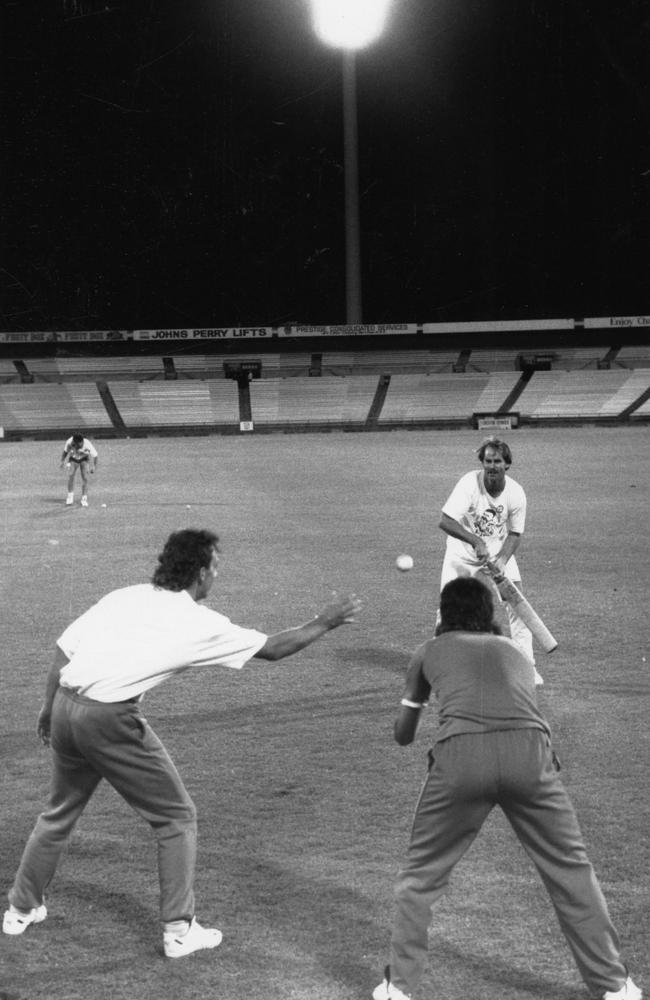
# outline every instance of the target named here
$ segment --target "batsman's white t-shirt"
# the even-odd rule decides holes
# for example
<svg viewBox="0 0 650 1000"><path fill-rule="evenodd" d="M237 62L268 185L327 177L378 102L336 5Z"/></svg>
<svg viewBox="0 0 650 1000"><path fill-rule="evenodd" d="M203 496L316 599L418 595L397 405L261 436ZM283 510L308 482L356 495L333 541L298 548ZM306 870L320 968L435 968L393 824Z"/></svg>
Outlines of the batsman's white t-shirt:
<svg viewBox="0 0 650 1000"><path fill-rule="evenodd" d="M96 701L112 703L132 699L177 673L195 666L221 666L239 669L264 646L269 636L256 630L240 627L221 614L195 601L185 590L178 592L157 588L150 584L140 584L112 591L73 622L56 641L69 660L60 672L60 684Z"/></svg>
<svg viewBox="0 0 650 1000"><path fill-rule="evenodd" d="M526 497L524 489L515 481L506 475L504 489L498 497L493 497L485 490L483 470L475 470L461 477L443 507L442 512L457 521L468 530L483 539L487 546L490 557L496 556L501 549L504 541L510 531L523 535L526 515ZM447 579L455 578L464 567L472 573L480 566L474 548L461 540L448 535L446 543L445 564L443 568L443 587ZM508 577L518 580L520 576L513 556L505 567Z"/></svg>

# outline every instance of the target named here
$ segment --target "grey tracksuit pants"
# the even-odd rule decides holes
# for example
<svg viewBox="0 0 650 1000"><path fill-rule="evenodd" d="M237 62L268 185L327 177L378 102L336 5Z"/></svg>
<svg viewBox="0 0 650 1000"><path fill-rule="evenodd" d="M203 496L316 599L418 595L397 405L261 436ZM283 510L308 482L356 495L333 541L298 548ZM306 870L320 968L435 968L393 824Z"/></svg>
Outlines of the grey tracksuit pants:
<svg viewBox="0 0 650 1000"><path fill-rule="evenodd" d="M9 897L10 902L21 910L28 910L43 903L44 893L54 874L60 857L81 814L102 778L106 779L136 812L150 824L157 840L160 889L160 919L165 922L181 919L191 920L194 915L193 887L196 853L197 828L195 807L174 765L161 742L146 721L137 702L103 704L59 687L53 705L51 731L53 770L49 802L39 817L26 845Z"/></svg>
<svg viewBox="0 0 650 1000"><path fill-rule="evenodd" d="M560 925L584 982L596 997L608 990L619 990L628 975L620 956L618 937L609 917L607 905L584 847L574 808L560 779L547 735L536 728L454 736L435 746L428 775L417 804L408 853L396 883L396 910L391 941L390 962L392 983L409 996L415 990L426 965L431 907L445 890L454 867L469 848L493 807L499 805L538 871L553 903Z"/></svg>

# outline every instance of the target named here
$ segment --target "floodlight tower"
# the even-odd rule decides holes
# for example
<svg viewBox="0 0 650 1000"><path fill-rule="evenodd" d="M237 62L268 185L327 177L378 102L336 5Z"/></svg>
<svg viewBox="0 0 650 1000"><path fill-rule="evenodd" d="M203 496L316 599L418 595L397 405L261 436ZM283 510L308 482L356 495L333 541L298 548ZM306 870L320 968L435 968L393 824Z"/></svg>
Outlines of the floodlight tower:
<svg viewBox="0 0 650 1000"><path fill-rule="evenodd" d="M356 52L380 38L387 17L390 0L312 0L314 31L323 43L342 50L344 157L346 290L346 324L360 324L362 319L361 256L359 211L358 138L356 80Z"/></svg>

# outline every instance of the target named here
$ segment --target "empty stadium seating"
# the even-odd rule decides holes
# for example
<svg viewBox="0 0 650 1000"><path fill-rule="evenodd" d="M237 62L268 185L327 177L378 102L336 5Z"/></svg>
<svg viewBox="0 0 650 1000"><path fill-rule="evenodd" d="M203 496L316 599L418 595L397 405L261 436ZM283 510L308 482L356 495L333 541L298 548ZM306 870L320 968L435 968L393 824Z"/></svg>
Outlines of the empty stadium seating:
<svg viewBox="0 0 650 1000"><path fill-rule="evenodd" d="M368 415L377 384L376 376L356 376L346 377L324 376L316 378L300 378L266 379L251 383L251 406L253 421L257 424L309 425L316 424L364 423Z"/></svg>
<svg viewBox="0 0 650 1000"><path fill-rule="evenodd" d="M138 382L132 381L116 382L111 385L112 397L125 425L129 427L150 428L195 427L203 425L235 425L239 422L237 384L229 380L186 381Z"/></svg>
<svg viewBox="0 0 650 1000"><path fill-rule="evenodd" d="M50 429L57 435L77 429L110 429L112 424L96 385L92 382L78 383L59 383L9 384L1 386L0 397L0 424L5 431L26 433Z"/></svg>
<svg viewBox="0 0 650 1000"><path fill-rule="evenodd" d="M451 371L459 356L459 351L404 350L380 351L360 350L355 352L327 351L322 354L322 369L324 373L347 374L417 372L436 372Z"/></svg>
<svg viewBox="0 0 650 1000"><path fill-rule="evenodd" d="M604 370L582 369L570 371L537 372L519 398L517 406L522 416L535 419L546 418L560 419L565 418L596 418L612 414L612 400L623 391L630 377L628 372L623 370Z"/></svg>
<svg viewBox="0 0 650 1000"><path fill-rule="evenodd" d="M520 352L512 350L499 350L473 349L469 355L467 362L467 371L490 372L506 372L518 370L518 360Z"/></svg>
<svg viewBox="0 0 650 1000"><path fill-rule="evenodd" d="M0 359L0 383L5 383L15 381L19 381L19 375L15 366L11 360Z"/></svg>
<svg viewBox="0 0 650 1000"><path fill-rule="evenodd" d="M520 422L649 420L650 414L650 347L591 348L565 346L534 354L551 367L547 370L523 364L521 351L500 349L444 350L326 350L317 354L285 348L272 353L174 353L172 343L167 355L32 357L0 360L0 426L5 437L34 435L57 436L77 428L95 434L237 430L249 416L255 429L469 425L477 414L518 412ZM225 376L224 362L262 361L261 377L240 385ZM250 414L241 402L249 394Z"/></svg>
<svg viewBox="0 0 650 1000"><path fill-rule="evenodd" d="M645 402L640 405L630 416L630 420L638 419L642 419L646 420L650 419L650 397Z"/></svg>
<svg viewBox="0 0 650 1000"><path fill-rule="evenodd" d="M618 388L604 401L600 411L600 417L617 417L631 406L646 392L650 389L650 361L646 369L642 369L627 371ZM645 413L643 405L636 410L637 419Z"/></svg>
<svg viewBox="0 0 650 1000"><path fill-rule="evenodd" d="M416 423L439 420L447 421L467 419L478 408L477 403L487 388L490 376L476 373L463 375L455 374L446 375L442 374L425 375L397 374L391 377L390 385L378 423Z"/></svg>
<svg viewBox="0 0 650 1000"><path fill-rule="evenodd" d="M213 354L208 355L178 354L170 352L170 356L176 373L179 378L219 378L224 377L224 362L234 364L254 360L260 360L259 354L230 354L226 356ZM265 354L263 360L263 370L266 377L271 377L279 373L281 365L281 359L279 354ZM307 372L309 363L307 359L304 365L305 374Z"/></svg>
<svg viewBox="0 0 650 1000"><path fill-rule="evenodd" d="M639 368L650 369L650 344L645 345L630 345L621 347L616 353L615 364L631 368Z"/></svg>

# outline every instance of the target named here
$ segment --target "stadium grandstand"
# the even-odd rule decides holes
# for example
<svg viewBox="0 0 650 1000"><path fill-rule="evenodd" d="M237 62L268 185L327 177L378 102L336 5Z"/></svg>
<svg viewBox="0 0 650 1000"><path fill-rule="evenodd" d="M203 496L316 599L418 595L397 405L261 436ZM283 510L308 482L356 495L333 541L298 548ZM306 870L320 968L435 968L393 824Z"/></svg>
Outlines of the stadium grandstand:
<svg viewBox="0 0 650 1000"><path fill-rule="evenodd" d="M148 330L0 333L0 434L6 439L57 438L73 427L95 437L323 430L376 430L457 426L500 427L555 423L634 423L650 421L650 316L583 319L471 323Z"/></svg>

